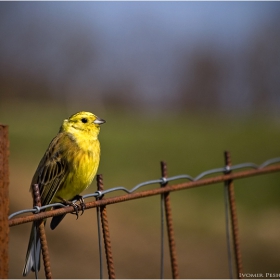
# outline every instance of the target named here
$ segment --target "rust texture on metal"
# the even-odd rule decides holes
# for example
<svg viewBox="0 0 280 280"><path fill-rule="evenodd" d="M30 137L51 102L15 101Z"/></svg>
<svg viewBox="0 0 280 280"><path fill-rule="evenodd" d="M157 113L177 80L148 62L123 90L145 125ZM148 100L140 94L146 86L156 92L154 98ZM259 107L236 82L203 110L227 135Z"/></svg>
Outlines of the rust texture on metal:
<svg viewBox="0 0 280 280"><path fill-rule="evenodd" d="M242 264L242 259L240 247L240 245L238 223L236 204L235 197L233 180L232 179L228 180L228 195L230 211L231 219L231 224L233 240L234 253L236 269L236 277L240 279L243 271ZM225 162L226 166L230 167L231 165L231 159L230 154L227 150L225 153ZM231 173L231 171L228 172Z"/></svg>
<svg viewBox="0 0 280 280"><path fill-rule="evenodd" d="M0 124L0 279L8 279L8 255L9 233L9 225L8 221L9 207L9 167L8 163L9 151L8 128L8 126Z"/></svg>
<svg viewBox="0 0 280 280"><path fill-rule="evenodd" d="M133 193L95 201L92 201L85 204L87 210L88 209L93 208L104 205L108 205L130 200L135 199L156 195L168 192L177 191L190 188L209 185L222 182L229 180L234 180L254 176L280 171L280 164L274 164L276 165L266 167L259 169L249 170L232 173L224 175L221 175L196 181L182 183L174 185L168 185L163 188L158 188L150 190ZM75 210L73 206L62 208L39 213L38 214L15 218L9 219L9 226L13 226L33 221L47 218L63 214L71 213ZM79 210L82 210L80 205L78 205Z"/></svg>
<svg viewBox="0 0 280 280"><path fill-rule="evenodd" d="M116 278L115 274L113 258L111 242L110 240L109 225L107 214L106 205L102 205L101 207L100 205L100 212L102 227L104 243L105 251L106 256L108 273L109 279L114 279ZM103 183L103 179L102 175L97 175L97 183L98 191L103 191L104 189ZM104 199L101 196L100 200Z"/></svg>
<svg viewBox="0 0 280 280"><path fill-rule="evenodd" d="M173 222L172 215L171 205L170 196L170 192L167 192L163 194L164 196L164 200L165 212L167 228L169 245L169 249L171 262L172 275L173 279L179 279L178 265L177 258L176 249L175 238ZM167 166L166 162L162 161L161 164L161 173L162 177L166 179L167 177ZM167 183L163 184L162 183L162 188L165 188L167 185Z"/></svg>
<svg viewBox="0 0 280 280"><path fill-rule="evenodd" d="M45 232L45 221L43 220L39 220L37 225L39 230L39 236L41 243L41 248L43 259L44 268L45 272L46 279L52 279L52 276L50 264L50 260L48 248L46 235ZM41 200L39 188L37 184L34 184L33 187L33 193L34 205L37 206L41 207Z"/></svg>

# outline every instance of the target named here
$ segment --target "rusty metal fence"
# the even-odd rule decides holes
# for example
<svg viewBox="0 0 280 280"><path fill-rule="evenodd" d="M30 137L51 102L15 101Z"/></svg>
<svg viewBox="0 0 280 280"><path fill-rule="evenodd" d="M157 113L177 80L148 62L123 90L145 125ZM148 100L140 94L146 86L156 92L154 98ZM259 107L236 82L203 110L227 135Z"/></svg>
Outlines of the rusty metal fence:
<svg viewBox="0 0 280 280"><path fill-rule="evenodd" d="M140 199L151 196L160 195L162 204L161 219L161 267L160 278L164 278L163 271L163 261L164 251L163 240L165 225L167 229L170 259L170 264L172 272L172 276L175 280L179 278L179 270L176 249L170 194L170 192L218 183L224 183L226 228L229 269L230 278L242 278L243 271L238 229L238 223L233 181L239 179L276 172L280 172L280 158L276 158L268 160L261 165L257 165L253 163L244 163L232 166L229 152L224 152L225 163L224 167L213 169L202 173L194 178L186 174L169 177L167 173L167 164L161 161L161 178L141 183L129 190L123 187L117 187L105 190L102 175L97 175L97 192L83 196L83 198L89 198L94 197L96 200L85 203L84 210L96 208L98 217L99 246L100 266L100 278L103 278L102 247L102 234L103 236L104 248L106 256L108 275L110 279L116 278L112 248L110 238L109 223L107 215L106 206L111 204L120 203L135 199ZM39 228L39 233L42 246L42 253L46 279L51 279L52 277L47 241L43 220L47 218L63 214L71 213L77 210L72 206L67 206L58 203L41 207L40 200L40 196L37 185L34 185L34 208L22 210L12 214L8 218L8 136L7 127L0 125L0 205L1 209L0 218L0 240L1 244L0 261L0 278L8 278L8 237L9 227L36 221ZM126 192L126 194L114 197L105 198L105 194L120 190ZM142 186L159 184L153 189L142 191L139 190ZM184 178L188 182L170 185L170 182ZM41 211L51 206L61 206L61 208L44 212ZM77 204L78 211L83 210L81 205ZM16 217L25 213L32 213L28 215Z"/></svg>

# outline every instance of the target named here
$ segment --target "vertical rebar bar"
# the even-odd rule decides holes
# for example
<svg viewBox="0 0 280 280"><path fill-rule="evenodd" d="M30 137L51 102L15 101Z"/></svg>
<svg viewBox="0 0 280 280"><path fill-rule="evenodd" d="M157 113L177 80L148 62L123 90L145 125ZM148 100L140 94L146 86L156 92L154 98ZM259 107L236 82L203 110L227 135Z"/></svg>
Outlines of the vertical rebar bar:
<svg viewBox="0 0 280 280"><path fill-rule="evenodd" d="M8 163L9 151L8 126L0 124L0 279L8 279L8 253L9 231L8 217L9 209L9 167Z"/></svg>
<svg viewBox="0 0 280 280"><path fill-rule="evenodd" d="M171 263L172 275L173 279L178 279L179 277L178 267L176 249L175 239L173 222L172 215L170 198L170 194L169 192L164 194L165 209L166 221L168 235L169 247ZM161 172L162 178L167 178L167 166L166 162L162 161L161 162ZM163 185L162 183L162 187L166 187L167 183L164 183Z"/></svg>
<svg viewBox="0 0 280 280"><path fill-rule="evenodd" d="M164 212L165 214L164 207L165 209L164 205L165 201L164 198L164 194L161 194L160 197L160 202L161 210L160 208L161 223L160 236L161 236L160 240L161 240L160 246L161 250L160 255L160 279L163 279L164 277L164 250L165 238L164 229L165 231L164 224L165 226L164 219Z"/></svg>
<svg viewBox="0 0 280 280"><path fill-rule="evenodd" d="M52 279L52 275L51 271L49 253L48 248L46 235L45 232L45 221L43 220L36 222L39 224L37 224L39 231L39 236L41 244L41 248L43 259L45 273L46 279ZM31 187L33 187L33 191L34 205L37 206L41 207L41 200L39 188L37 184L35 184Z"/></svg>
<svg viewBox="0 0 280 280"><path fill-rule="evenodd" d="M234 279L233 274L233 263L232 258L233 252L232 254L231 237L231 230L230 215L229 204L228 185L228 181L225 181L224 184L224 193L225 211L225 216L226 234L227 252L228 257L229 273L230 279Z"/></svg>
<svg viewBox="0 0 280 280"><path fill-rule="evenodd" d="M228 193L230 212L231 218L231 222L233 241L234 253L236 269L236 277L240 279L241 279L242 274L243 270L242 265L242 260L240 246L239 236L238 223L236 206L234 190L233 180L229 180L228 183ZM226 166L230 168L231 164L231 159L229 151L225 151L224 156L225 154L225 162ZM229 168L229 173L231 172Z"/></svg>
<svg viewBox="0 0 280 280"><path fill-rule="evenodd" d="M116 278L115 274L113 258L111 243L110 239L109 226L107 214L106 206L101 206L100 209L101 220L102 226L104 243L105 251L106 256L108 273L109 279L114 279ZM97 186L99 191L103 191L104 189L103 184L103 180L102 175L97 175Z"/></svg>
<svg viewBox="0 0 280 280"><path fill-rule="evenodd" d="M98 238L98 242L99 256L99 261L100 279L103 279L103 261L102 250L101 233L101 229L100 212L100 207L96 207L97 221ZM97 202L99 199L99 197L96 197Z"/></svg>

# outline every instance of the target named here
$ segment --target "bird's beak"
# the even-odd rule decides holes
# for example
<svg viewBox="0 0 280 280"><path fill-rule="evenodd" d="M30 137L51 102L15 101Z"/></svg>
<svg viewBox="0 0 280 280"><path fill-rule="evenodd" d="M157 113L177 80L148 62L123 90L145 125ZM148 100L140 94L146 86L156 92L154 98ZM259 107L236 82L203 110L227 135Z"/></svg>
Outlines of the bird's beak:
<svg viewBox="0 0 280 280"><path fill-rule="evenodd" d="M107 122L103 119L97 117L97 118L93 123L101 125L102 124L106 123Z"/></svg>

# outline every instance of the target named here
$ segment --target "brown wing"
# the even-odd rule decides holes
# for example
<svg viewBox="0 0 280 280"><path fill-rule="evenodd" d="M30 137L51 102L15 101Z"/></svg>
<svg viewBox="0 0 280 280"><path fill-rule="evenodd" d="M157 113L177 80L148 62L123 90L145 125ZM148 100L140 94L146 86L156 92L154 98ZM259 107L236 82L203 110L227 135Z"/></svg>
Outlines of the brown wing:
<svg viewBox="0 0 280 280"><path fill-rule="evenodd" d="M41 204L44 205L49 204L55 195L57 191L63 183L65 179L68 174L68 170L67 165L65 161L62 157L60 144L62 135L62 133L60 133L52 140L44 156L41 160L32 180L31 186L38 183L41 196Z"/></svg>

